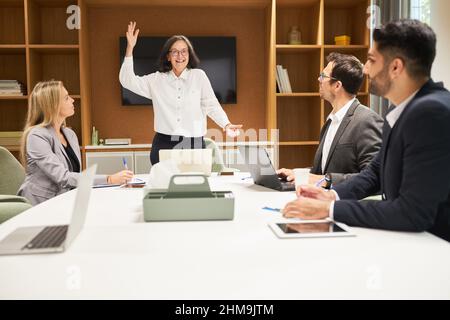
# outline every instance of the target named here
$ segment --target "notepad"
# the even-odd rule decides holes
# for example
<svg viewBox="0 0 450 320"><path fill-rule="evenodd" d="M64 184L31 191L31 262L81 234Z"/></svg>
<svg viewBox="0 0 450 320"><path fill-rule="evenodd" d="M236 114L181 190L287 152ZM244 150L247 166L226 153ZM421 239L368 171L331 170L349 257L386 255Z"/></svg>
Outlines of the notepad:
<svg viewBox="0 0 450 320"><path fill-rule="evenodd" d="M137 184L146 184L146 181L143 180L139 178L135 177L133 177L132 180L127 182L127 184L132 184L130 185Z"/></svg>

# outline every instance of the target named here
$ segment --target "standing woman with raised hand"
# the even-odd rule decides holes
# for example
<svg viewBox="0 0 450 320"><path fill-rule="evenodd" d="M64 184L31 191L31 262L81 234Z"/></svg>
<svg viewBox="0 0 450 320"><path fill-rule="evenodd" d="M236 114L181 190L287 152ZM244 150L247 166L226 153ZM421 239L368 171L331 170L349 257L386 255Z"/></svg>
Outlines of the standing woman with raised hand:
<svg viewBox="0 0 450 320"><path fill-rule="evenodd" d="M199 61L191 43L185 36L179 35L173 36L167 40L161 51L159 59L159 71L143 76L137 76L134 72L132 53L138 39L139 29L135 30L137 22L130 22L126 34L128 43L124 60L119 75L120 82L123 87L137 94L153 100L154 113L154 128L156 133L153 140L150 158L152 164L159 163L159 150L164 149L182 148L186 149L199 148L206 148L203 138L206 133L206 116L210 117L232 137L236 136L242 125L235 125L231 124L226 114L216 98L209 80L204 71L197 68Z"/></svg>
<svg viewBox="0 0 450 320"><path fill-rule="evenodd" d="M77 187L81 169L81 160L80 147L75 132L65 125L66 118L72 116L75 112L73 101L61 81L45 81L37 83L30 96L27 119L22 138L21 149L22 161L26 169L26 177L17 194L23 196L35 205ZM96 175L94 184L122 184L131 179L133 175L132 171L124 170L110 176L102 175Z"/></svg>

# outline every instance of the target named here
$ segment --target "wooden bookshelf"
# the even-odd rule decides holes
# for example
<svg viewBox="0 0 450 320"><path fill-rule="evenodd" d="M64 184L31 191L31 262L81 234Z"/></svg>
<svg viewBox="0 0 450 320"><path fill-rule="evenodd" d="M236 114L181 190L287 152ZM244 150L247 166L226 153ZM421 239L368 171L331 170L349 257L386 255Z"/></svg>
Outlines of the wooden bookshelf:
<svg viewBox="0 0 450 320"><path fill-rule="evenodd" d="M92 125L100 129L102 137L128 136L138 143L150 143L153 135L153 114L150 107L122 107L120 99L120 85L117 77L119 69L118 37L123 36L127 22L131 19L138 21L142 35L170 35L182 32L188 35L237 36L237 63L238 105L223 105L232 122L243 122L245 129L279 129L279 152L280 166L292 168L311 166L319 138L320 129L331 109L319 96L318 76L325 66L326 56L332 51L353 54L364 63L369 45L369 31L366 27L368 0L111 0L2 0L0 4L0 79L14 79L23 82L27 88L27 97L0 97L0 131L19 131L23 129L27 108L27 99L36 82L52 79L62 80L75 102L76 113L67 122L75 130L82 146L89 145ZM293 93L276 93L276 64L282 64L288 71ZM67 6L78 4L81 10L81 30L69 30L66 26ZM302 36L302 44L288 45L288 33L292 25L298 26ZM334 46L334 36L348 33L352 37L351 46ZM369 103L368 84L366 80L357 97L365 104ZM161 25L160 19L167 21L177 20L177 24ZM184 13L181 18L174 10L175 6ZM216 126L208 120L208 127Z"/></svg>
<svg viewBox="0 0 450 320"><path fill-rule="evenodd" d="M318 77L326 64L326 56L332 52L338 52L355 55L361 62L365 62L369 45L369 31L366 27L367 16L366 9L371 2L367 0L276 0L275 10L276 14L275 30L276 36L274 49L276 59L273 68L278 64L283 65L288 71L293 93L275 93L275 100L269 113L275 118L268 122L268 127L279 128L279 166L288 168L305 167L312 166L315 151L319 143L320 130L332 108L328 103L320 99ZM290 27L297 25L302 37L302 43L298 45L288 45L288 35ZM351 36L351 44L347 46L335 46L334 37L343 34ZM365 80L358 97L361 102L367 105L369 101L368 84ZM272 88L276 88L276 82L274 78Z"/></svg>
<svg viewBox="0 0 450 320"><path fill-rule="evenodd" d="M26 85L26 96L0 96L0 131L19 131L23 130L28 107L28 97L35 84L40 81L54 79L63 81L67 89L75 100L76 115L68 119L68 123L74 130L82 142L81 108L83 103L80 87L79 35L77 30L69 30L66 25L66 21L69 16L66 12L68 6L73 4L77 5L79 1L55 0L1 0L0 5L0 79L17 80ZM10 151L17 151L19 146L9 146Z"/></svg>

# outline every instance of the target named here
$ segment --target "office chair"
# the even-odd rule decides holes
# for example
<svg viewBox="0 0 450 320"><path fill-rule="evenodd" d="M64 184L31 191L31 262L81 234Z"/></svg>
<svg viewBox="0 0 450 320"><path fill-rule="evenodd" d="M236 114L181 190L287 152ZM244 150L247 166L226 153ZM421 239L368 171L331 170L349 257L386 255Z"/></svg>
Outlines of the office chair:
<svg viewBox="0 0 450 320"><path fill-rule="evenodd" d="M27 200L23 197L16 196L19 189L25 178L25 172L23 167L7 149L3 147L0 147L0 223L1 223L26 210L32 207Z"/></svg>
<svg viewBox="0 0 450 320"><path fill-rule="evenodd" d="M206 148L209 148L213 150L212 153L213 160L212 163L212 172L234 172L239 171L238 169L230 168L225 166L222 156L222 154L220 150L214 140L205 137L204 139Z"/></svg>

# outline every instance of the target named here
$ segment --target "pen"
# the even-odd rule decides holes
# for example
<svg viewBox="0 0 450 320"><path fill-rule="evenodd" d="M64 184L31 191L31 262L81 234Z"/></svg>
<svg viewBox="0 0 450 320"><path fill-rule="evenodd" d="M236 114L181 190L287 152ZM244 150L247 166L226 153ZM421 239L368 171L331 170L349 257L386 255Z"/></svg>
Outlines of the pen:
<svg viewBox="0 0 450 320"><path fill-rule="evenodd" d="M281 209L277 208L265 207L261 209L274 212L281 212Z"/></svg>
<svg viewBox="0 0 450 320"><path fill-rule="evenodd" d="M325 178L320 179L316 184L316 187L320 187L320 186L325 180Z"/></svg>
<svg viewBox="0 0 450 320"><path fill-rule="evenodd" d="M125 169L128 170L127 162L125 157L122 157L123 163Z"/></svg>

